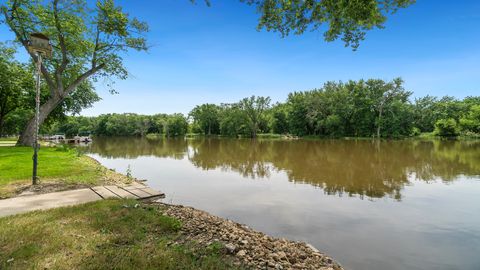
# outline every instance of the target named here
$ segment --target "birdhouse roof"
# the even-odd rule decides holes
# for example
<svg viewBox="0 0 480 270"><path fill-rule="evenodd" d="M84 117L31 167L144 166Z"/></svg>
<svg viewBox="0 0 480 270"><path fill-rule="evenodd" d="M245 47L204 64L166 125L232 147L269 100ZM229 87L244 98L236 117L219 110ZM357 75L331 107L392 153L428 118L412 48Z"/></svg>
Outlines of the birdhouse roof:
<svg viewBox="0 0 480 270"><path fill-rule="evenodd" d="M41 33L33 33L32 32L31 37L41 38L39 39L49 40L49 38L45 35Z"/></svg>

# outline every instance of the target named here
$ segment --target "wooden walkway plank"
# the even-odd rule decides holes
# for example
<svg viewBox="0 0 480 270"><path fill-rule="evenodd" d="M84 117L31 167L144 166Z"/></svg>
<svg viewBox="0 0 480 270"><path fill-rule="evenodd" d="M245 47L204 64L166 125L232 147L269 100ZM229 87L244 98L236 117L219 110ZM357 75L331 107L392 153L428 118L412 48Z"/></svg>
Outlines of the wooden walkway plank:
<svg viewBox="0 0 480 270"><path fill-rule="evenodd" d="M134 182L133 183L128 185L129 186L123 187L122 188L126 190L138 189L142 189L148 187L140 183Z"/></svg>
<svg viewBox="0 0 480 270"><path fill-rule="evenodd" d="M132 185L124 186L108 185L110 186L101 186L91 187L91 190L101 197L105 199L110 198L125 198L142 199L146 199L156 197L164 197L164 193L155 190L143 184L134 182Z"/></svg>
<svg viewBox="0 0 480 270"><path fill-rule="evenodd" d="M116 186L104 186L104 187L117 195L121 198L129 198L138 199L138 196L135 195L123 189Z"/></svg>
<svg viewBox="0 0 480 270"><path fill-rule="evenodd" d="M141 190L143 191L150 194L152 197L155 196L164 196L165 194L159 191L157 191L149 187L146 187Z"/></svg>
<svg viewBox="0 0 480 270"><path fill-rule="evenodd" d="M116 194L107 189L103 186L96 186L91 188L92 190L104 199L111 198L118 198L120 197Z"/></svg>
<svg viewBox="0 0 480 270"><path fill-rule="evenodd" d="M150 197L153 196L148 193L140 189L131 189L127 191L131 193L132 193L137 196L141 199Z"/></svg>

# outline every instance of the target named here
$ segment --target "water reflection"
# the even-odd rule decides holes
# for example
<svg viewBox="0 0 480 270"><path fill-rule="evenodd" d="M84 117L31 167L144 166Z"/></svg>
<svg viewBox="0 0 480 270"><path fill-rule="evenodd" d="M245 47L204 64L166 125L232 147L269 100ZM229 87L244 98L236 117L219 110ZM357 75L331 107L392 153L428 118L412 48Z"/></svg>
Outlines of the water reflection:
<svg viewBox="0 0 480 270"><path fill-rule="evenodd" d="M414 179L428 182L439 179L446 182L454 181L460 176L474 177L480 175L480 141L421 141L417 140L401 141L339 140L298 140L294 141L235 139L184 139L152 140L136 138L97 138L92 145L88 146L87 151L109 158L136 158L142 156L152 156L179 159L187 158L195 166L204 170L217 169L236 172L245 177L256 179L268 179L273 172L285 171L290 182L309 184L322 189L326 194L356 196L363 198L379 198L387 196L398 200L402 200L402 189Z"/></svg>
<svg viewBox="0 0 480 270"><path fill-rule="evenodd" d="M97 138L86 150L106 166L124 173L131 164L134 176L148 180L149 186L167 193L166 202L192 206L222 217L231 219L274 236L309 242L339 261L348 269L366 270L441 269L480 269L480 205L479 201L480 179L480 141L431 141L309 140L285 141L277 140L197 139L151 140L135 138Z"/></svg>

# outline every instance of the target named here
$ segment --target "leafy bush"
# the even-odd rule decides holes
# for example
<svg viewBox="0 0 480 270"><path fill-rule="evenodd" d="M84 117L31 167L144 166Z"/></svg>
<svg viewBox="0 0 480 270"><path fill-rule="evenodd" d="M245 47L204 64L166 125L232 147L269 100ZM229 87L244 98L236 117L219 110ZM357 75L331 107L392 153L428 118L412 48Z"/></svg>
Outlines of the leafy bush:
<svg viewBox="0 0 480 270"><path fill-rule="evenodd" d="M463 131L476 133L480 133L480 105L475 105L470 108L470 110L467 115L461 118L459 124Z"/></svg>
<svg viewBox="0 0 480 270"><path fill-rule="evenodd" d="M344 133L343 129L342 120L338 115L330 115L325 119L324 124L326 133L331 135L332 136L340 136Z"/></svg>
<svg viewBox="0 0 480 270"><path fill-rule="evenodd" d="M410 135L413 136L417 136L421 135L421 130L419 128L415 127L413 127Z"/></svg>
<svg viewBox="0 0 480 270"><path fill-rule="evenodd" d="M174 114L170 116L169 116L167 120L167 123L165 128L165 132L168 138L169 137L183 136L187 133L188 125L187 119L181 114Z"/></svg>
<svg viewBox="0 0 480 270"><path fill-rule="evenodd" d="M441 119L439 120L435 123L435 127L434 134L438 136L447 137L455 137L459 135L459 130L457 124L457 123L454 119L450 118L448 119Z"/></svg>

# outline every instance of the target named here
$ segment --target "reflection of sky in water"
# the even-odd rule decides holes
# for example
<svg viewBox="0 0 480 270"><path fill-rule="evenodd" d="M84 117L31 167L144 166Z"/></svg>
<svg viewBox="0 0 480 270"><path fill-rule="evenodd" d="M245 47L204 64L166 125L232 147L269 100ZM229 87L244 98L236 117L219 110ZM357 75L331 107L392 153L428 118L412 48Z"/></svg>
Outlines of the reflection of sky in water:
<svg viewBox="0 0 480 270"><path fill-rule="evenodd" d="M292 171L285 169L278 170L274 164L264 159L264 165L269 168L267 177L252 177L239 172L238 167L220 166L206 170L194 165L191 159L195 152L195 146L184 147L188 155L180 156L176 150L175 158L135 155L130 158L109 158L91 154L106 166L123 173L130 164L134 177L148 180L148 184L167 193L164 201L188 205L231 219L276 236L310 242L323 251L331 255L349 269L480 269L480 183L479 177L471 176L466 177L461 174L472 173L466 166L444 167L436 169L450 178L449 182L433 175L429 181L419 180L432 172L429 162L424 163L427 168L420 168L421 176L417 175L418 168L403 167L406 179L397 185L402 197L397 200L388 196L359 199L360 195L346 192L329 195L320 185L299 181L292 181ZM339 181L339 186L350 183ZM373 183L372 188L377 187L378 183ZM459 161L455 158L447 160Z"/></svg>

